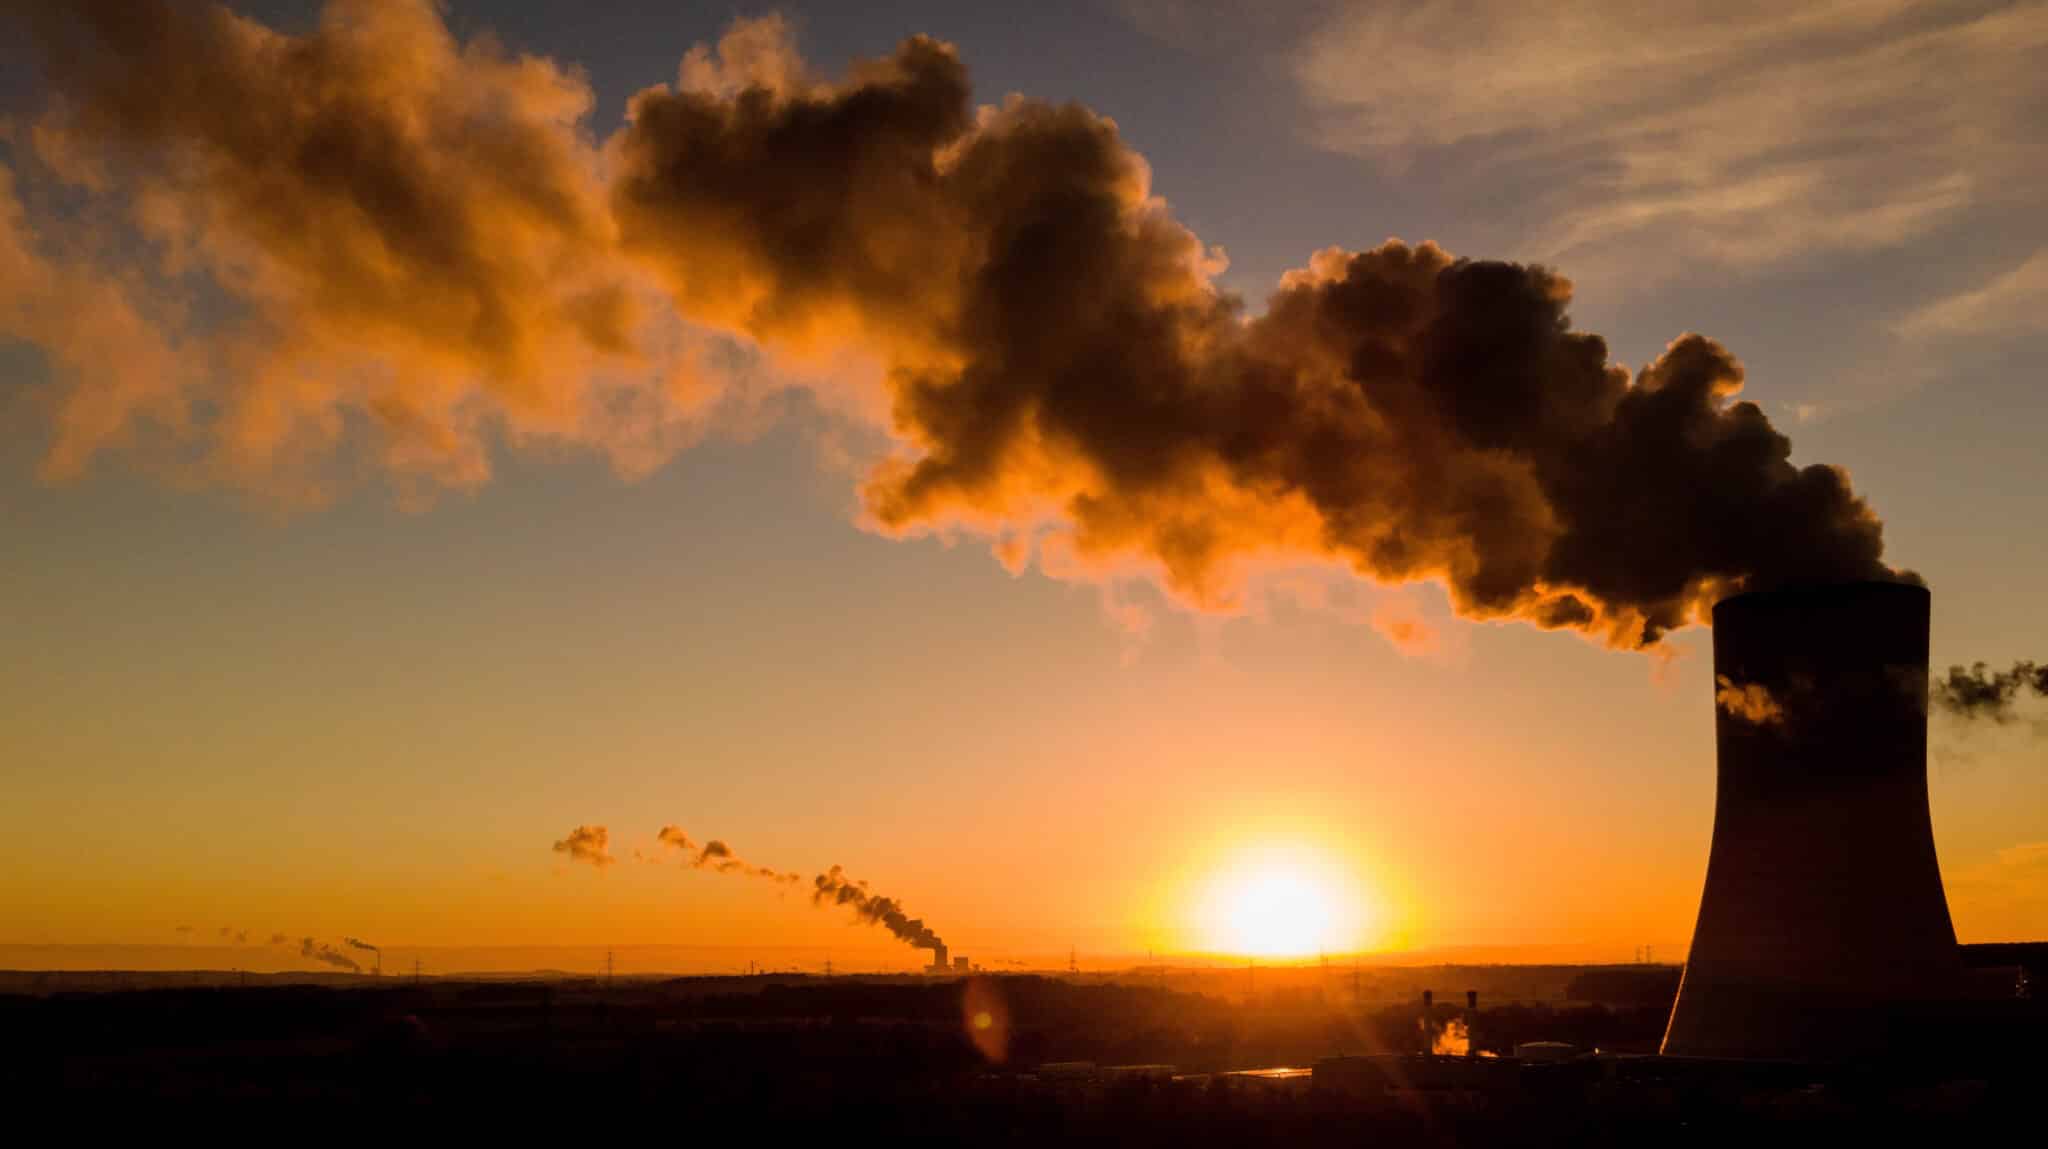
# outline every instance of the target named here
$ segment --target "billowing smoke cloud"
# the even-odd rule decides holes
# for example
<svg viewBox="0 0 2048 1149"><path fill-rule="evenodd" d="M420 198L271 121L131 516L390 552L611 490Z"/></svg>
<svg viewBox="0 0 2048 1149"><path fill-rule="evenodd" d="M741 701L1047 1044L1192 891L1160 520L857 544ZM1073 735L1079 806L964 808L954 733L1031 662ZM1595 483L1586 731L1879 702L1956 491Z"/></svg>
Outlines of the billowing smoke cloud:
<svg viewBox="0 0 2048 1149"><path fill-rule="evenodd" d="M300 943L300 956L353 972L361 972L361 966L343 951L309 937L304 937Z"/></svg>
<svg viewBox="0 0 2048 1149"><path fill-rule="evenodd" d="M612 865L617 859L609 853L608 846L609 837L607 827L600 825L577 825L565 839L556 841L553 845L553 852L566 854L571 861L587 862L600 868Z"/></svg>
<svg viewBox="0 0 2048 1149"><path fill-rule="evenodd" d="M1111 121L1084 108L1019 99L979 110L954 49L922 36L830 83L811 74L778 21L739 22L717 47L690 52L676 84L636 96L627 125L600 148L581 131L590 95L570 69L452 38L427 0L335 0L315 32L294 38L196 3L32 2L58 107L31 132L36 164L88 199L123 204L161 263L203 273L246 313L201 347L226 395L187 385L197 332L165 324L129 275L55 251L10 195L0 257L15 267L0 329L50 347L64 384L52 470L62 472L142 423L184 430L215 409L209 433L258 474L368 424L392 467L425 482L474 483L486 472L485 432L611 438L673 425L693 390L641 333L646 275L665 289L667 318L799 356L847 350L879 366L899 448L863 485L870 524L890 533L976 532L1007 562L1077 579L1149 572L1184 605L1239 610L1247 571L1266 563L1337 562L1376 582L1439 581L1462 616L1574 629L1621 648L1647 647L1734 588L1902 576L1884 563L1881 523L1838 468L1793 465L1790 443L1740 391L1744 368L1714 340L1688 333L1631 377L1598 336L1570 329L1570 282L1546 268L1460 259L1431 244L1323 251L1283 279L1257 318L1213 283L1223 259L1175 219ZM108 315L105 331L74 329L82 305Z"/></svg>
<svg viewBox="0 0 2048 1149"><path fill-rule="evenodd" d="M713 839L698 845L679 827L672 824L663 826L657 834L657 842L683 851L692 867L724 874L741 874L787 885L803 881L801 874L753 864L742 858L723 840Z"/></svg>
<svg viewBox="0 0 2048 1149"><path fill-rule="evenodd" d="M943 948L943 942L922 920L909 918L897 900L871 892L866 882L851 879L840 866L835 865L826 873L813 878L813 903L819 905L834 905L851 907L861 920L882 926L910 946L926 949Z"/></svg>
<svg viewBox="0 0 2048 1149"><path fill-rule="evenodd" d="M856 338L887 359L897 431L910 448L867 482L867 508L885 530L976 529L1054 569L1135 565L1155 570L1184 602L1230 608L1244 565L1269 556L1338 559L1373 580L1442 580L1461 614L1583 629L1621 647L1650 644L1736 586L1896 577L1882 562L1881 524L1838 469L1792 466L1789 443L1753 404L1733 400L1745 377L1738 361L1710 339L1685 335L1631 380L1598 337L1569 329L1569 282L1546 269L1456 259L1431 244L1323 253L1285 279L1257 320L1211 284L1217 259L1150 194L1148 170L1106 120L1082 108L1018 100L975 114L964 67L947 45L916 38L836 85L819 83L757 27L696 62L680 89L643 92L620 139L614 201L626 246L664 268L681 306L767 341Z"/></svg>
<svg viewBox="0 0 2048 1149"><path fill-rule="evenodd" d="M272 934L269 944L274 946L279 945L285 945L289 944L289 939L287 935L281 932Z"/></svg>
<svg viewBox="0 0 2048 1149"><path fill-rule="evenodd" d="M1929 700L1937 711L1968 719L1986 719L2003 724L2013 721L2018 715L2015 703L2023 697L2048 698L2048 665L2021 660L2005 671L1993 670L1980 661L1967 669L1952 665L1944 676L1933 678Z"/></svg>
<svg viewBox="0 0 2048 1149"><path fill-rule="evenodd" d="M432 0L332 0L310 33L287 36L216 4L174 0L29 0L17 6L41 50L51 109L12 148L14 170L91 203L90 225L120 224L133 239L117 260L70 243L62 214L35 210L42 197L16 196L5 167L0 182L0 332L47 347L59 382L49 474L70 475L104 447L169 436L212 472L268 490L326 482L321 466L344 447L372 451L404 489L475 485L489 475L488 436L597 443L630 472L660 461L698 401L690 343L650 283L620 258L599 172L599 145L579 129L593 98L580 72L534 56L513 56L485 38L458 44ZM188 303L209 292L221 300L203 327L187 319Z"/></svg>

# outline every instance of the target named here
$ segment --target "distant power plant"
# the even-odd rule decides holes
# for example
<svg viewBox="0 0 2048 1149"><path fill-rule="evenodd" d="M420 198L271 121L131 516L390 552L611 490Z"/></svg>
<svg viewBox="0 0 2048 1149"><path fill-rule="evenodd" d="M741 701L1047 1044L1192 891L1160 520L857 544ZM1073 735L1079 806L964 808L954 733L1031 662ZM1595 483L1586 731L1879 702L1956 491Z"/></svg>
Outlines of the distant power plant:
<svg viewBox="0 0 2048 1149"><path fill-rule="evenodd" d="M1718 785L1709 863L1692 947L1662 1047L1666 1055L1821 1060L1873 1053L1914 1040L1962 994L1962 960L1943 890L1932 835L1925 761L1926 747L1930 595L1924 587L1897 583L1857 583L1741 594L1719 603L1713 612L1717 708Z"/></svg>

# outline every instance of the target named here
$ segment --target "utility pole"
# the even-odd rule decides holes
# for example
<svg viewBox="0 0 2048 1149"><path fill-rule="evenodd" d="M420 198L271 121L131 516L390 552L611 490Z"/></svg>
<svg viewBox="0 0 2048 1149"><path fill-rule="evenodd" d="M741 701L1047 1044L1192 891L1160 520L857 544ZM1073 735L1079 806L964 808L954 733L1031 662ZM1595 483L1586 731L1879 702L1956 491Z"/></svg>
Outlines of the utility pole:
<svg viewBox="0 0 2048 1149"><path fill-rule="evenodd" d="M1077 954L1077 948L1070 946L1070 954L1069 971L1070 975L1078 975Z"/></svg>
<svg viewBox="0 0 2048 1149"><path fill-rule="evenodd" d="M1248 959L1248 1001L1255 1001L1256 989L1256 963L1255 959Z"/></svg>
<svg viewBox="0 0 2048 1149"><path fill-rule="evenodd" d="M416 988L421 982L421 964L420 959L416 957L414 963L414 979Z"/></svg>
<svg viewBox="0 0 2048 1149"><path fill-rule="evenodd" d="M825 962L824 976L829 979L833 974L832 960L828 957Z"/></svg>
<svg viewBox="0 0 2048 1149"><path fill-rule="evenodd" d="M608 948L606 956L606 987L608 991L612 988L614 975L614 955L612 950Z"/></svg>

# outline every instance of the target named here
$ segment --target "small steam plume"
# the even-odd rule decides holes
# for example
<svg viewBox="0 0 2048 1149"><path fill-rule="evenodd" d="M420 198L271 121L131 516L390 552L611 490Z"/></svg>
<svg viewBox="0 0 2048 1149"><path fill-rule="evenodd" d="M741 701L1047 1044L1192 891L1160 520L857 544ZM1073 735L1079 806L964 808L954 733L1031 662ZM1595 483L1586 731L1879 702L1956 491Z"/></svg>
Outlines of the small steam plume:
<svg viewBox="0 0 2048 1149"><path fill-rule="evenodd" d="M861 920L882 926L912 947L939 950L945 943L920 919L910 919L896 900L871 892L866 882L851 879L838 864L813 879L813 903L819 905L850 906Z"/></svg>
<svg viewBox="0 0 2048 1149"><path fill-rule="evenodd" d="M951 45L920 35L832 80L812 71L779 19L737 22L717 45L690 50L674 84L640 90L624 123L603 139L586 124L592 90L576 68L453 34L433 0L334 0L309 30L282 33L219 5L168 0L26 0L50 101L0 169L0 334L41 347L52 367L50 475L76 474L99 451L169 439L220 478L269 488L363 442L397 481L431 490L487 480L495 443L571 440L647 469L681 446L717 380L672 350L689 339L763 350L770 359L872 363L849 407L887 414L896 449L861 485L867 525L891 535L973 533L1011 565L1085 581L1145 573L1189 609L1243 611L1248 571L1270 563L1338 564L1375 583L1437 582L1459 615L1573 630L1617 648L1648 649L1732 590L1911 576L1886 565L1881 521L1838 467L1794 464L1792 444L1742 392L1745 367L1714 339L1684 332L1638 370L1610 360L1606 339L1570 325L1571 282L1547 267L1460 258L1429 242L1319 251L1280 279L1258 313L1216 283L1224 258L1176 217L1111 119L1087 108L1019 97L977 108L967 67ZM129 243L70 243L66 205L81 200L100 218L140 220ZM232 306L194 306L194 284Z"/></svg>
<svg viewBox="0 0 2048 1149"><path fill-rule="evenodd" d="M1431 1051L1433 1055L1464 1057L1471 1053L1469 1028L1463 1019L1452 1019L1432 1036Z"/></svg>
<svg viewBox="0 0 2048 1149"><path fill-rule="evenodd" d="M567 855L571 861L583 861L600 868L615 864L616 858L608 852L608 829L601 825L577 825L565 839L554 842L553 851Z"/></svg>
<svg viewBox="0 0 2048 1149"><path fill-rule="evenodd" d="M1930 689L1930 702L1937 711L1965 719L1987 719L2000 724L2009 723L2017 717L2015 703L2022 697L2048 698L2048 665L2022 660L2003 671L1993 670L1981 661L1967 668L1952 665L1944 676L1933 679Z"/></svg>
<svg viewBox="0 0 2048 1149"><path fill-rule="evenodd" d="M1716 677L1717 688L1715 698L1717 706L1732 715L1755 725L1782 725L1785 720L1784 709L1768 689L1760 683L1738 684L1725 674Z"/></svg>
<svg viewBox="0 0 2048 1149"><path fill-rule="evenodd" d="M299 952L301 956L353 972L361 973L361 966L344 952L326 944L317 942L312 937L306 937L301 940Z"/></svg>

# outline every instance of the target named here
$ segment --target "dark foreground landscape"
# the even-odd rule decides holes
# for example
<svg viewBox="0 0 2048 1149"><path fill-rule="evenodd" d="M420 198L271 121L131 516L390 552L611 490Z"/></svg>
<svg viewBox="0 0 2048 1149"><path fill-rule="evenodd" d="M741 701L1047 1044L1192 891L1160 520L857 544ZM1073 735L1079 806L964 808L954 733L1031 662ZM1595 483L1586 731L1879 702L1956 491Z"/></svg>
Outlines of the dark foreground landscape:
<svg viewBox="0 0 2048 1149"><path fill-rule="evenodd" d="M1720 1141L1737 1134L1962 1135L2033 1126L2048 1044L2048 1012L2031 996L1980 1001L1902 1052L1852 1065L1696 1061L1655 1057L1679 971L1665 966L1519 973L1508 966L1369 975L1272 971L1272 988L1235 997L1183 989L1166 972L1071 979L1022 974L961 979L809 977L298 982L217 974L211 984L161 985L172 977L0 974L0 1027L8 1037L0 1077L10 1111L308 1116L319 1111L509 1121L577 1115L641 1115L771 1135L815 1129L862 1140L999 1144L1631 1144ZM1430 1005L1383 996L1431 979L1439 986ZM1470 985L1488 986L1475 1009L1464 995Z"/></svg>

